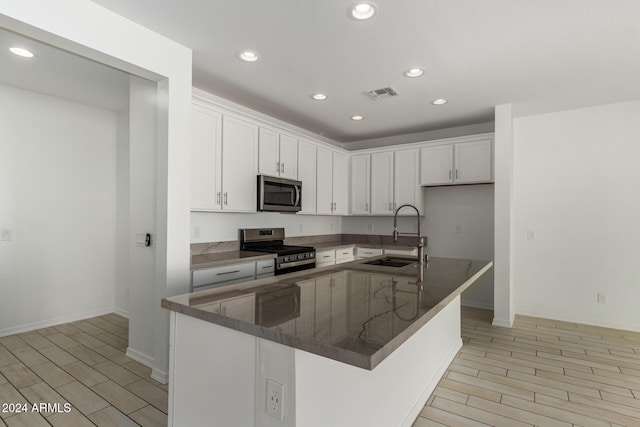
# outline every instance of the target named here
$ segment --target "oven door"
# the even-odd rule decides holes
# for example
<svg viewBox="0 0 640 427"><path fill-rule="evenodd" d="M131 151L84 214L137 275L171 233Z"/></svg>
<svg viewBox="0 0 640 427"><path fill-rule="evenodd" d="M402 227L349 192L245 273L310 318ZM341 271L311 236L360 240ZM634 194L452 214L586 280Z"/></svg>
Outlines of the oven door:
<svg viewBox="0 0 640 427"><path fill-rule="evenodd" d="M258 177L258 211L285 212L295 212L300 211L301 207L302 190L300 181L271 177L260 175Z"/></svg>
<svg viewBox="0 0 640 427"><path fill-rule="evenodd" d="M315 258L311 258L313 259L308 259L290 262L280 262L276 259L276 266L274 275L280 275L299 271L316 268L316 263Z"/></svg>

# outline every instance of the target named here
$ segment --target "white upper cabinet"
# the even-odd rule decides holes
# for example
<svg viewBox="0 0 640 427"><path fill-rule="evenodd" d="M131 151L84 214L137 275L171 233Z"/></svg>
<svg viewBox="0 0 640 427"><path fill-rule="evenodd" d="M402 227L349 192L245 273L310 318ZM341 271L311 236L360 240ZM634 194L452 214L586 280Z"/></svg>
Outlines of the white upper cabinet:
<svg viewBox="0 0 640 427"><path fill-rule="evenodd" d="M221 202L222 193L221 186L221 164L222 158L221 154L222 140L222 114L195 104L192 109L191 167L191 209L195 211L214 211L222 209Z"/></svg>
<svg viewBox="0 0 640 427"><path fill-rule="evenodd" d="M259 132L259 164L258 173L266 175L284 177L282 178L296 179L297 175L297 139L289 135L279 133L278 131L265 127L260 127Z"/></svg>
<svg viewBox="0 0 640 427"><path fill-rule="evenodd" d="M316 201L317 199L316 211L318 214L335 215L346 215L348 210L349 183L348 174L349 167L347 155L330 150L323 147L317 147L317 186Z"/></svg>
<svg viewBox="0 0 640 427"><path fill-rule="evenodd" d="M369 154L365 154L363 155L352 155L351 160L351 214L356 215L370 214L370 183L371 179L370 172L370 162L371 158Z"/></svg>
<svg viewBox="0 0 640 427"><path fill-rule="evenodd" d="M298 172L297 179L302 182L302 201L300 213L312 214L316 212L316 163L317 159L316 152L316 145L312 143L300 140L298 143Z"/></svg>
<svg viewBox="0 0 640 427"><path fill-rule="evenodd" d="M256 212L257 206L257 181L258 157L258 125L230 116L224 115L223 120L223 127L222 138L223 142L222 153L223 162L222 181L223 185L222 206L223 210L227 210L239 212Z"/></svg>
<svg viewBox="0 0 640 427"><path fill-rule="evenodd" d="M456 183L467 183L490 182L493 180L492 175L492 144L490 139L457 144L455 145L455 160L454 164L456 165L454 178Z"/></svg>
<svg viewBox="0 0 640 427"><path fill-rule="evenodd" d="M422 200L421 196L419 160L419 149L415 149L399 150L395 151L394 184L394 211L403 204L410 204L416 207L422 214ZM403 210L399 214L412 214L412 209Z"/></svg>
<svg viewBox="0 0 640 427"><path fill-rule="evenodd" d="M349 187L349 178L348 174L349 168L349 155L336 152L333 152L333 209L333 215L348 215Z"/></svg>
<svg viewBox="0 0 640 427"><path fill-rule="evenodd" d="M279 142L280 175L282 178L297 179L298 169L298 157L297 153L298 147L298 140L292 136L280 133Z"/></svg>
<svg viewBox="0 0 640 427"><path fill-rule="evenodd" d="M421 148L421 163L420 184L426 186L433 185L462 184L492 182L492 142L490 138L481 140L425 147Z"/></svg>
<svg viewBox="0 0 640 427"><path fill-rule="evenodd" d="M394 199L394 151L375 153L371 155L371 214L378 215L391 215L394 211L393 203Z"/></svg>

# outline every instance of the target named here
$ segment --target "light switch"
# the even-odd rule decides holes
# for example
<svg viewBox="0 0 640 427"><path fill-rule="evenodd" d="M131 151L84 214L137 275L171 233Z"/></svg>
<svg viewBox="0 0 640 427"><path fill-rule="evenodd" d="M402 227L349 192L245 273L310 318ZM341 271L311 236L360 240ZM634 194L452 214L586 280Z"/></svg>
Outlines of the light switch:
<svg viewBox="0 0 640 427"><path fill-rule="evenodd" d="M3 229L1 230L0 231L0 241L11 241L12 239L12 230L10 229Z"/></svg>

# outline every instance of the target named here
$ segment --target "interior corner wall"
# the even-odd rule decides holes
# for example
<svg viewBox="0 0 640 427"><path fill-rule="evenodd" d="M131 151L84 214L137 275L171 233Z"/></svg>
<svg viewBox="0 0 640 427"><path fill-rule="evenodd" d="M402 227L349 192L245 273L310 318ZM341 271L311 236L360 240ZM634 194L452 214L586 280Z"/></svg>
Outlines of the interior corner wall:
<svg viewBox="0 0 640 427"><path fill-rule="evenodd" d="M118 125L117 136L116 209L116 271L115 294L115 312L128 318L129 314L129 210L130 184L130 157L129 134L129 108L118 113L117 118Z"/></svg>
<svg viewBox="0 0 640 427"><path fill-rule="evenodd" d="M0 169L0 228L12 230L12 240L0 242L0 280L2 291L0 302L0 336L106 313L113 311L116 255L116 170L117 116L112 112L0 84L0 157L3 163Z"/></svg>
<svg viewBox="0 0 640 427"><path fill-rule="evenodd" d="M514 276L516 312L521 314L640 331L640 312L637 306L640 296L637 265L640 258L640 177L638 166L640 155L640 101L634 101L514 119ZM606 295L606 304L598 304L598 293Z"/></svg>

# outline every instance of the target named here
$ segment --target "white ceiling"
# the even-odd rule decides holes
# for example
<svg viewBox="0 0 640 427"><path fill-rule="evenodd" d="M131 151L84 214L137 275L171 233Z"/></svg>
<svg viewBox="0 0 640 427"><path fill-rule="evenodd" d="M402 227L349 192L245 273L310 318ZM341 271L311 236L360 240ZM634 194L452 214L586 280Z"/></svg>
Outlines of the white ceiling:
<svg viewBox="0 0 640 427"><path fill-rule="evenodd" d="M356 2L343 0L306 0L282 1L248 0L92 0L101 5L189 47L194 51L193 78L194 86L340 142L352 142L493 121L493 106L510 102L519 116L640 98L640 0L374 0L378 13L369 21L357 21L349 17L349 10ZM116 110L128 100L126 74L30 40L40 51L29 68L23 58L2 55L0 82ZM401 96L373 102L364 92L392 85ZM236 52L250 48L260 53L260 61L246 64L237 59ZM427 73L418 79L405 78L402 71L415 66L424 67ZM14 33L0 33L0 49L13 42ZM312 101L311 93L325 92L330 98L323 102ZM430 101L442 97L450 100L447 105L436 107ZM359 123L349 119L355 113L366 117Z"/></svg>
<svg viewBox="0 0 640 427"><path fill-rule="evenodd" d="M370 21L357 21L349 17L349 9L356 1L336 0L298 0L290 1L240 0L93 0L102 5L194 50L194 86L341 142L346 142L491 121L495 104L514 103L517 113L523 115L640 98L640 0L373 0L378 11ZM370 100L363 92L392 85L401 96L380 101ZM257 63L243 63L236 58L237 51L250 48L262 55ZM407 79L402 71L419 65L427 70L422 78ZM310 100L311 93L325 92L330 98L321 103ZM442 107L431 106L430 100L442 97L450 102ZM359 123L349 119L356 113L366 117Z"/></svg>
<svg viewBox="0 0 640 427"><path fill-rule="evenodd" d="M101 108L119 112L129 107L129 75L125 73L87 59L22 36L17 34L0 29L0 83ZM28 49L34 54L34 58L25 58L14 55L9 51L9 47L20 47Z"/></svg>

